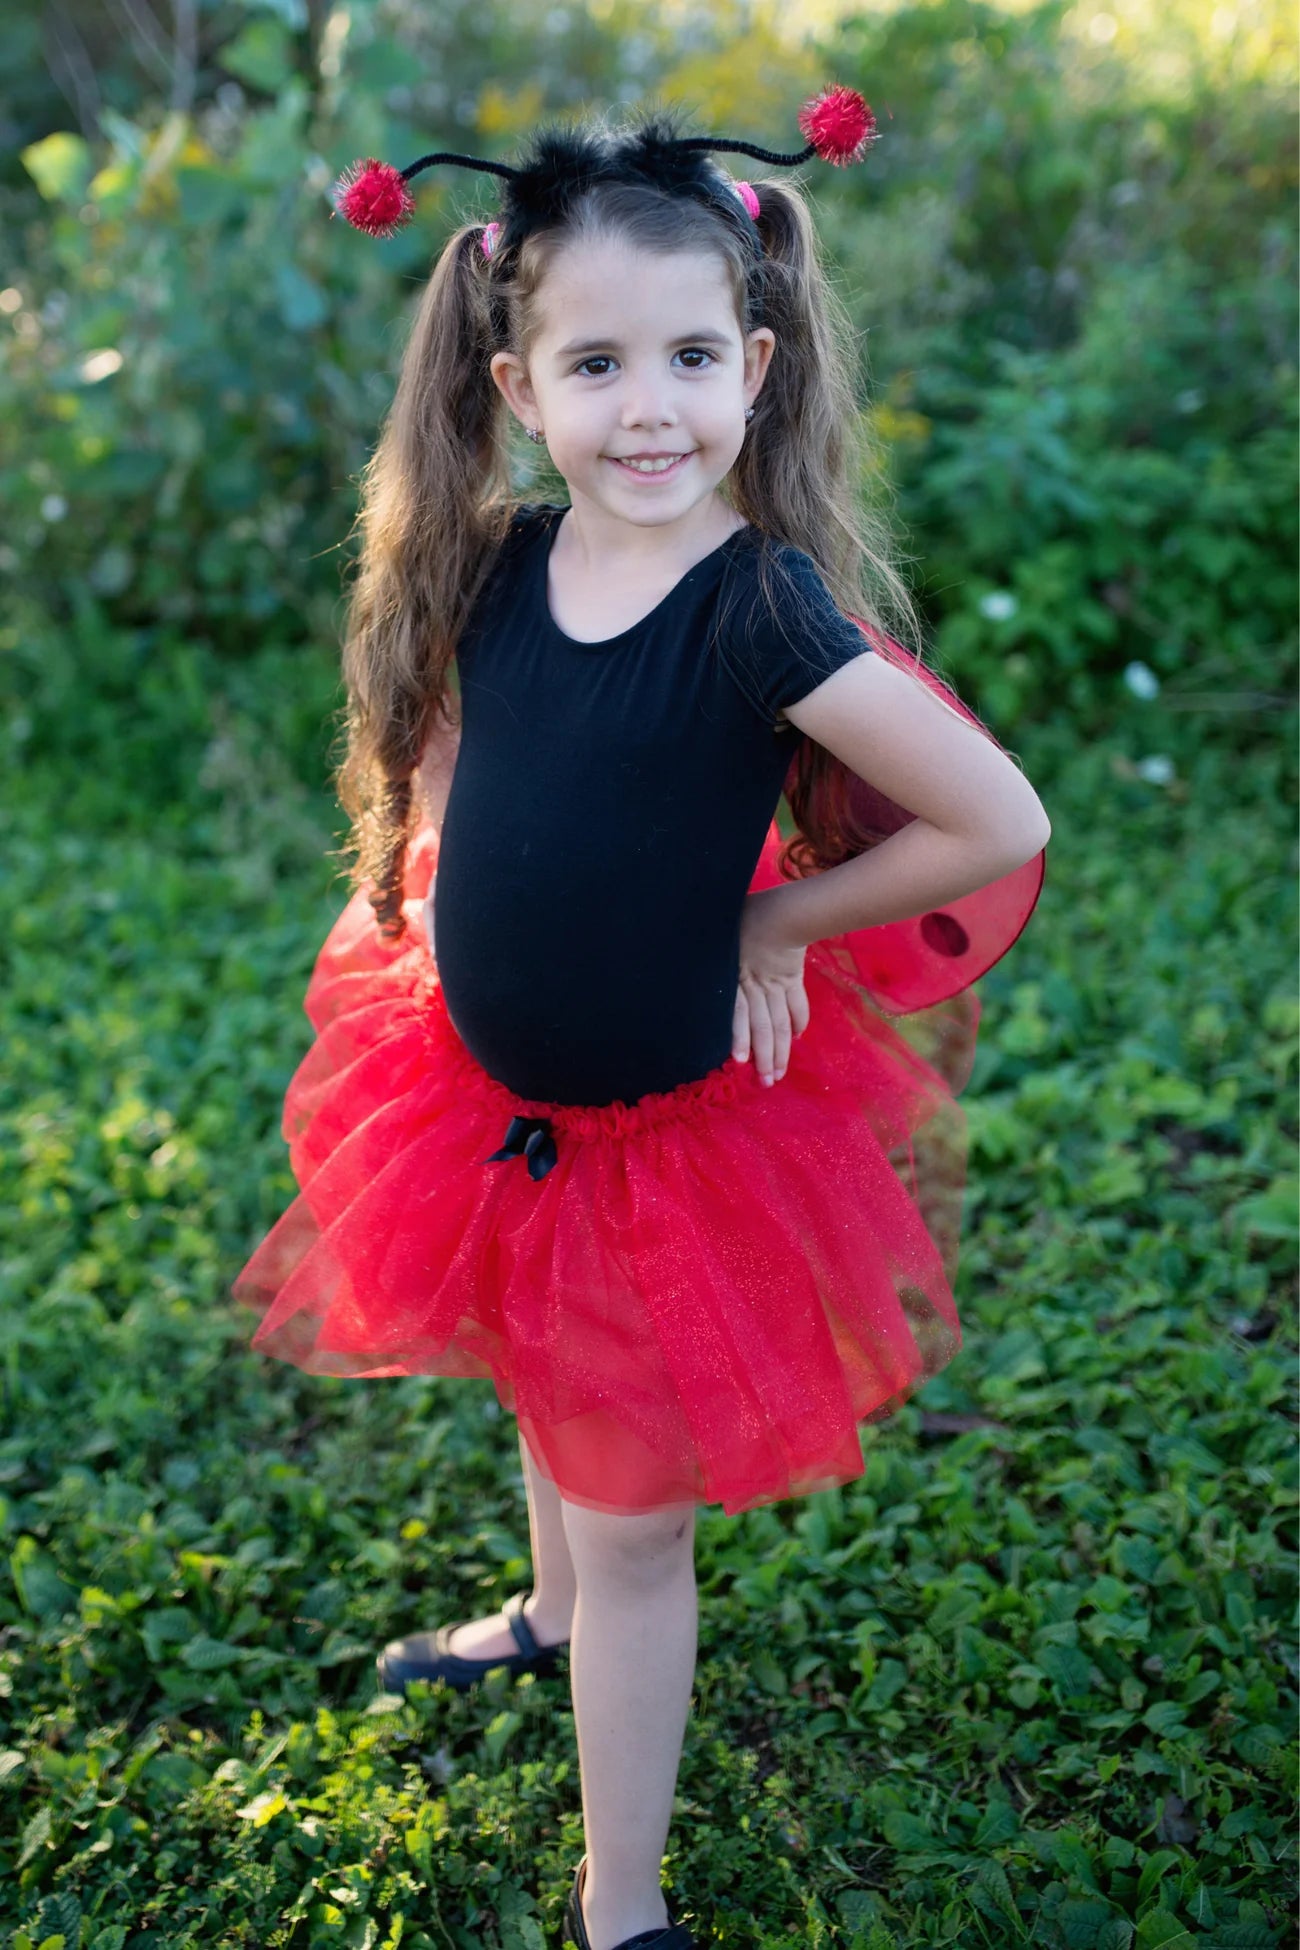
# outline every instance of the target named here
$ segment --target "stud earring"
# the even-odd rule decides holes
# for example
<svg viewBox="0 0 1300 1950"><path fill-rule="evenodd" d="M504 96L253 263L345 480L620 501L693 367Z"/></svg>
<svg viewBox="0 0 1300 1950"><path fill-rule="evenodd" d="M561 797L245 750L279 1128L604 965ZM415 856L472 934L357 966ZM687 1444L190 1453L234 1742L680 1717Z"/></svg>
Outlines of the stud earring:
<svg viewBox="0 0 1300 1950"><path fill-rule="evenodd" d="M748 424L754 417L756 409L751 404L745 411L745 419Z"/></svg>
<svg viewBox="0 0 1300 1950"><path fill-rule="evenodd" d="M536 444L540 444L545 438L543 429L526 428L525 430L529 439Z"/></svg>

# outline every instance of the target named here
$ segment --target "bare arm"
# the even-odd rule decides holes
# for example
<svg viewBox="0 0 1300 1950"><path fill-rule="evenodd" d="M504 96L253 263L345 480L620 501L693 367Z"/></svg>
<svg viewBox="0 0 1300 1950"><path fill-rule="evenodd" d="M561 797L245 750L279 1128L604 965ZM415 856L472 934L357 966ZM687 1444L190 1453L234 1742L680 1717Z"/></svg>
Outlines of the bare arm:
<svg viewBox="0 0 1300 1950"><path fill-rule="evenodd" d="M440 841L442 825L460 743L460 727L448 725L440 714L435 717L414 776L414 795L420 822L431 824ZM435 870L424 901L407 903L407 919L420 927L431 950L434 942L434 921L436 882Z"/></svg>
<svg viewBox="0 0 1300 1950"><path fill-rule="evenodd" d="M1046 845L1052 829L1038 795L1011 759L988 738L881 656L867 654L843 666L785 715L862 777L917 817L867 852L828 871L769 891L780 901L778 928L792 946L913 916L989 884L1035 856Z"/></svg>
<svg viewBox="0 0 1300 1950"><path fill-rule="evenodd" d="M883 657L869 652L848 662L784 715L915 818L865 853L823 872L746 896L740 938L740 979L733 1018L733 1055L742 1062L752 1055L763 1083L784 1077L792 1038L802 1033L811 1018L802 974L807 945L824 938L919 915L1001 878L1043 850L1052 831L1043 805L1016 765L988 737Z"/></svg>
<svg viewBox="0 0 1300 1950"><path fill-rule="evenodd" d="M460 741L460 727L450 727L440 715L435 717L415 778L415 790L422 816L440 833Z"/></svg>

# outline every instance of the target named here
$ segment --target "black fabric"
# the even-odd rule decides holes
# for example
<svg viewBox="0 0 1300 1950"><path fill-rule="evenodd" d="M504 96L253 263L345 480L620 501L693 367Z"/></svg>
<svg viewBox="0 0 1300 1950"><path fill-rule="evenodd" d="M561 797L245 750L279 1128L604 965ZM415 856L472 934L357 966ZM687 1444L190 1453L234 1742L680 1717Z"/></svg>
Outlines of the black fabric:
<svg viewBox="0 0 1300 1950"><path fill-rule="evenodd" d="M443 824L434 901L436 955L450 1019L479 1063L520 1097L569 1104L629 1103L702 1076L728 1056L739 969L739 930L743 904L800 732L775 716L871 645L839 612L810 558L746 527L689 570L647 617L612 639L585 644L563 634L551 617L546 593L550 545L565 507L536 505L521 509L457 649L464 729ZM767 555L776 593L764 595L758 567Z"/></svg>

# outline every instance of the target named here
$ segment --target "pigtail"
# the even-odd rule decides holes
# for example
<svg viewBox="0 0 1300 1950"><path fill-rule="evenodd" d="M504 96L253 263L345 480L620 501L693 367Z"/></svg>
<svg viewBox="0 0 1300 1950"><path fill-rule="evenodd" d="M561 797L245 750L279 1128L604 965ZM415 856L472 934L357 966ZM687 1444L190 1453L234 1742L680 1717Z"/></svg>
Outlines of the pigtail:
<svg viewBox="0 0 1300 1950"><path fill-rule="evenodd" d="M763 256L751 275L751 324L768 324L777 342L748 436L733 473L735 505L761 531L803 550L816 564L841 611L864 624L871 648L921 683L923 627L903 576L887 508L866 503L868 484L884 480L856 392L855 335L851 320L829 281L807 204L797 189L781 179L753 183ZM876 844L909 816L871 790L822 745L800 740L784 785L797 831L780 852L779 868L786 878L835 866ZM771 595L775 566L760 560L760 576Z"/></svg>
<svg viewBox="0 0 1300 1950"><path fill-rule="evenodd" d="M363 473L357 524L361 545L349 606L343 651L346 747L334 784L351 824L352 886L371 885L370 901L384 936L399 940L406 929L400 904L413 806L412 778L437 715L454 724L448 690L448 666L494 551L509 524L504 404L490 374L493 331L479 223L463 226L449 239L427 284L410 332L393 403L375 451Z"/></svg>
<svg viewBox="0 0 1300 1950"><path fill-rule="evenodd" d="M863 467L861 422L848 361L851 329L825 276L809 211L800 193L780 181L764 181L752 186L760 204L756 222L764 250L749 279L753 320L772 327L777 347L733 476L737 507L761 529L812 555L837 596L860 595L863 549L857 491Z"/></svg>

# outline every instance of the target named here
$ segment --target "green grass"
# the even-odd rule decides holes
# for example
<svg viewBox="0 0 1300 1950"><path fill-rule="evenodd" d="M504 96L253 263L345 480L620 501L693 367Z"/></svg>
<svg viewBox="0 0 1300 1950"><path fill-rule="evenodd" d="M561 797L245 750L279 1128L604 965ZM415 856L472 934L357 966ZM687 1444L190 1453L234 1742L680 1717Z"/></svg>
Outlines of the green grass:
<svg viewBox="0 0 1300 1950"><path fill-rule="evenodd" d="M1293 1941L1295 1912L1295 1001L1289 743L1261 719L1168 722L1130 703L1105 739L1028 726L1014 742L1055 823L1046 891L1027 936L985 981L981 1055L966 1098L971 1140L958 1358L890 1423L864 1430L865 1476L847 1488L734 1518L700 1512L700 1663L665 1871L671 1904L708 1944L763 1949L1248 1947ZM573 1721L565 1682L495 1679L474 1695L428 1692L397 1711L375 1700L374 1647L416 1624L493 1608L528 1575L527 1517L513 1429L484 1382L318 1380L253 1354L228 1281L293 1191L277 1123L284 1086L311 1033L299 1006L314 952L343 896L324 855L339 827L319 780L329 669L269 655L236 667L163 661L13 718L1 802L0 1334L4 1353L0 1517L12 1580L0 1588L0 1917L13 1950L208 1945L534 1950L557 1945L568 1878L583 1846ZM1132 768L1155 736L1177 762L1172 785L1147 784Z"/></svg>

